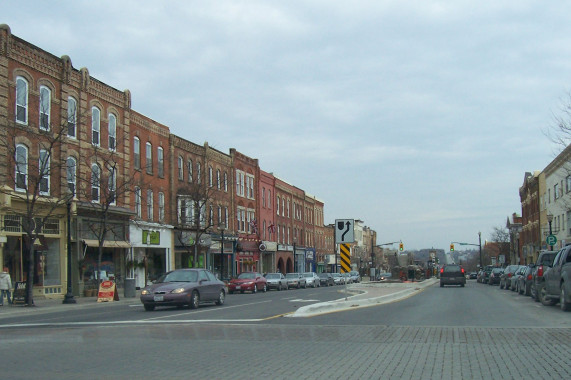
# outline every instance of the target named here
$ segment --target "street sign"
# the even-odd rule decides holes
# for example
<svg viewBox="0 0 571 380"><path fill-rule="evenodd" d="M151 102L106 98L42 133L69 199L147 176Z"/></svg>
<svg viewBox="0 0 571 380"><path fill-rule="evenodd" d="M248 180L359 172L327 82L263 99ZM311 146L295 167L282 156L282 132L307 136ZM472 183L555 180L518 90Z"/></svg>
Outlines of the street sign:
<svg viewBox="0 0 571 380"><path fill-rule="evenodd" d="M350 245L348 244L340 244L340 252L341 262L340 269L341 273L349 273L351 270L351 260Z"/></svg>
<svg viewBox="0 0 571 380"><path fill-rule="evenodd" d="M354 219L336 219L335 224L335 243L337 244L350 243L354 243Z"/></svg>
<svg viewBox="0 0 571 380"><path fill-rule="evenodd" d="M547 235L546 241L547 245L553 246L557 243L557 239L555 235L549 235L548 237Z"/></svg>

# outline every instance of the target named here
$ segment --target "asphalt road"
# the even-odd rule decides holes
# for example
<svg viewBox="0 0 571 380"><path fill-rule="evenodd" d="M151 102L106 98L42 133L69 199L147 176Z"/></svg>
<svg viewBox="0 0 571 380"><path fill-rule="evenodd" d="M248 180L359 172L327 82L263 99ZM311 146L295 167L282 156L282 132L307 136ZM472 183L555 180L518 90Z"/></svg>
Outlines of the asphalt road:
<svg viewBox="0 0 571 380"><path fill-rule="evenodd" d="M567 378L571 370L571 313L564 313L555 307L547 308L512 292L469 281L465 288L431 286L419 294L399 302L308 318L291 318L278 316L315 298L339 296L335 288L234 296L222 307L206 306L196 310L166 310L149 313L137 306L94 308L107 311L89 318L111 320L125 316L123 324L71 324L45 328L0 328L0 363L4 379L100 379L104 378L233 379L267 378L278 379L391 379L412 378L435 379L522 379L531 378L554 379ZM45 319L66 318L50 313L41 317ZM264 316L274 316L270 319L252 320Z"/></svg>

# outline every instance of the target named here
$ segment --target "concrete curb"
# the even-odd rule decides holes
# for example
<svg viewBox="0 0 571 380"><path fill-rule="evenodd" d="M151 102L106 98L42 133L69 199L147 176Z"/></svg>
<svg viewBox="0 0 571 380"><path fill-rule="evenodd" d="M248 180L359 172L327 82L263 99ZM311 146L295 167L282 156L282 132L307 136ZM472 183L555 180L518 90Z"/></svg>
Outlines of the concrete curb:
<svg viewBox="0 0 571 380"><path fill-rule="evenodd" d="M393 302L407 298L422 291L427 287L435 284L440 280L432 278L421 282L382 284L384 283L364 283L349 285L347 291L358 294L349 297L345 297L337 300L313 304L301 307L293 313L285 316L288 317L309 317L321 314L373 306Z"/></svg>

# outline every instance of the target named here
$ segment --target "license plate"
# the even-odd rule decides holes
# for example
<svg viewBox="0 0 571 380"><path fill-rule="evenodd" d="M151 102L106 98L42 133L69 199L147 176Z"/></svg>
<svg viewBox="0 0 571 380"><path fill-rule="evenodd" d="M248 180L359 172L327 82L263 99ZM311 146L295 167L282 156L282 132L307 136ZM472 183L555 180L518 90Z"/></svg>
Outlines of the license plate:
<svg viewBox="0 0 571 380"><path fill-rule="evenodd" d="M164 298L161 294L161 296L154 296L154 300L155 302L159 302L164 300Z"/></svg>
<svg viewBox="0 0 571 380"><path fill-rule="evenodd" d="M242 288L240 286L236 286L236 289L239 290Z"/></svg>

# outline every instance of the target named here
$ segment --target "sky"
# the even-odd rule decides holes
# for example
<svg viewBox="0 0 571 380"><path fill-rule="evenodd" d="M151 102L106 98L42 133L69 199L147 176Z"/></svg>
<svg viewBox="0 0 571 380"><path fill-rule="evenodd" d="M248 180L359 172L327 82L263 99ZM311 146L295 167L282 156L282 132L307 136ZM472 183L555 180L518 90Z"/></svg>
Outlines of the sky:
<svg viewBox="0 0 571 380"><path fill-rule="evenodd" d="M117 89L131 91L133 109L169 127L171 132L198 144L206 143L227 154L231 147L259 161L260 167L325 202L325 224L341 219L358 219L377 232L377 244L402 241L406 249L438 248L448 250L450 242L478 243L478 232L482 232L482 243L489 239L494 227L504 227L508 216L522 211L518 192L526 173L544 169L562 149L548 136L571 91L571 2L558 1L498 0L413 1L407 0L338 1L334 0L298 1L144 1L42 1L0 0L0 23L8 24L13 34L59 57L68 54L75 69L87 67L93 77Z"/></svg>

